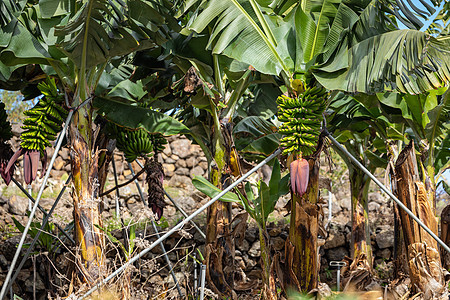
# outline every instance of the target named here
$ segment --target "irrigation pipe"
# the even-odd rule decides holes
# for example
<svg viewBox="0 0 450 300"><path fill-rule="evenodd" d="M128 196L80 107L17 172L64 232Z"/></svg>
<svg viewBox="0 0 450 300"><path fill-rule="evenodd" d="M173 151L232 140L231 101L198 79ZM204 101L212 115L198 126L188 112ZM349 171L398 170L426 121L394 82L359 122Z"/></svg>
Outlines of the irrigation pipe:
<svg viewBox="0 0 450 300"><path fill-rule="evenodd" d="M116 190L115 209L117 219L120 215L120 207L119 200L120 196L119 189L118 187ZM114 176L115 186L117 187L118 185L118 180L117 176L116 167L115 163L114 154L112 154L112 164ZM134 177L134 174L133 175Z"/></svg>
<svg viewBox="0 0 450 300"><path fill-rule="evenodd" d="M177 279L175 274L173 270L173 266L169 258L166 250L163 243L161 241L160 245L163 252L164 257L169 268L169 270L173 279L179 294L181 298L184 296ZM143 194L142 190L136 178L134 181L138 190L141 199L145 204L145 198ZM157 238L160 238L159 232L153 218L151 218L151 222ZM133 176L135 176L135 173L132 167L131 163L128 162L128 166Z"/></svg>
<svg viewBox="0 0 450 300"><path fill-rule="evenodd" d="M28 198L30 200L34 203L35 203L35 200L26 190L13 176L11 179L16 185ZM74 246L75 242L71 236L62 228L57 224L55 224L57 227ZM38 209L43 213L44 217L47 217L48 214L47 211L38 204Z"/></svg>
<svg viewBox="0 0 450 300"><path fill-rule="evenodd" d="M98 284L93 287L85 294L78 299L80 300L84 299L95 291L103 284L105 284L117 275L119 274L131 264L138 260L144 255L150 251L157 245L163 241L203 211L235 187L246 179L252 174L258 170L267 163L275 157L281 153L281 149L275 150L275 152L265 159L252 169L230 185L217 195L208 202L198 209L195 212L179 223L154 242L148 247L132 258L127 262L103 280Z"/></svg>
<svg viewBox="0 0 450 300"><path fill-rule="evenodd" d="M194 253L193 261L194 271L194 289L193 293L194 295L194 299L197 299L198 286L197 277L197 268L196 253Z"/></svg>
<svg viewBox="0 0 450 300"><path fill-rule="evenodd" d="M429 234L448 252L450 253L450 248L431 230L415 215L396 197L372 174L356 159L337 141L336 141L326 129L324 129L324 132L334 145L338 147L344 154L350 158L353 163L357 166L367 175L393 200L412 218Z"/></svg>
<svg viewBox="0 0 450 300"><path fill-rule="evenodd" d="M38 205L49 177L50 173L62 143L63 137L72 118L74 110L70 110L66 119L65 124L62 131L60 132L53 156L52 157L48 168L38 194L34 205L31 212L30 211L29 219L22 235L12 262L11 263L8 273L6 277L1 291L0 292L0 299L2 299L5 295L6 290L14 268L17 262L19 256L28 231L29 230Z"/></svg>
<svg viewBox="0 0 450 300"><path fill-rule="evenodd" d="M64 193L67 186L72 177L72 173L66 181L66 182L60 192L56 199L47 215L45 217L40 228L27 250L16 270L9 284L11 286L19 274L19 273L26 261L43 231L59 201Z"/></svg>
<svg viewBox="0 0 450 300"><path fill-rule="evenodd" d="M167 192L167 191L164 190L164 192L167 197L172 203L177 210L181 212L181 213L186 219L188 216L188 215L175 201ZM199 233L205 240L206 238L206 236L196 223L192 220L190 222L193 226ZM141 168L145 168L144 167L137 159L136 161Z"/></svg>
<svg viewBox="0 0 450 300"><path fill-rule="evenodd" d="M205 285L206 269L206 265L202 264L201 267L201 279L200 296L200 300L204 300Z"/></svg>
<svg viewBox="0 0 450 300"><path fill-rule="evenodd" d="M172 203L176 209L180 211L182 215L186 218L188 217L188 215L173 199L164 189L164 192L167 197ZM190 222L203 238L206 239L206 235L203 232L195 222L191 220Z"/></svg>
<svg viewBox="0 0 450 300"><path fill-rule="evenodd" d="M331 222L331 220L333 217L333 193L331 192L333 185L330 181L330 190L328 192L328 221L326 227L325 225L325 229L327 229Z"/></svg>

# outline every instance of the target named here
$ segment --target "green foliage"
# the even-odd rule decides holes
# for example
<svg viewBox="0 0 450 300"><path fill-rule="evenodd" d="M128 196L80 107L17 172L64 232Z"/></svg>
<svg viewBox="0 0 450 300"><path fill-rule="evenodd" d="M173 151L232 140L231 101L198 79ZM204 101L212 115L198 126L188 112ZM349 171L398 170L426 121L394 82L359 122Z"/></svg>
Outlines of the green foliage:
<svg viewBox="0 0 450 300"><path fill-rule="evenodd" d="M51 254L55 254L57 250L61 245L58 239L54 237L57 236L55 229L56 228L55 224L51 222L47 222L41 231L42 224L39 222L32 222L29 229L28 233L33 240L39 232L41 232L37 241L40 246ZM13 217L12 218L15 225L19 230L19 231L23 233L25 228L18 220ZM23 247L28 248L30 244L24 244Z"/></svg>
<svg viewBox="0 0 450 300"><path fill-rule="evenodd" d="M120 247L124 254L127 261L130 257L131 257L135 247L136 231L136 224L131 224L127 226L127 232L129 232L129 236L127 237L128 241L128 247L123 243L118 240L118 239L114 237L110 230L107 229L102 227L97 224L95 224L96 227L103 231L111 242L118 245Z"/></svg>
<svg viewBox="0 0 450 300"><path fill-rule="evenodd" d="M312 73L319 83L328 89L367 93L376 91L391 90L414 94L442 86L449 80L449 41L435 38L429 34L415 30L396 30L396 19L400 21L410 28L418 29L422 24L420 19L425 19L435 11L428 4L429 12L424 14L411 13L401 1L381 1L349 2L337 0L304 1L298 2L270 2L233 0L229 1L214 0L202 2L191 21L190 28L198 33L210 31L208 46L214 54L222 54L250 65L260 72L267 74L282 75L287 86L295 74ZM401 16L397 11L402 11L406 16Z"/></svg>
<svg viewBox="0 0 450 300"><path fill-rule="evenodd" d="M448 133L450 129L450 94L446 88L435 89L418 95L406 95L390 93L377 94L382 114L392 122L403 124L405 128L409 128L409 138L415 140L423 156L422 160L428 168L434 168L436 173L446 168L450 157L450 152L448 149ZM428 169L428 173L432 170Z"/></svg>
<svg viewBox="0 0 450 300"><path fill-rule="evenodd" d="M287 183L289 176L286 176L281 180L280 165L276 159L273 166L272 174L268 186L264 181L260 180L257 185L258 189L258 197L255 197L249 183L245 184L245 189L248 199L240 193L238 193L243 204L244 204L244 208L248 209L249 214L260 224L261 228L264 228L268 217L273 211L277 202L280 197L288 192Z"/></svg>
<svg viewBox="0 0 450 300"><path fill-rule="evenodd" d="M163 216L161 216L161 218L156 222L160 229L163 230L167 229L169 226L168 220Z"/></svg>
<svg viewBox="0 0 450 300"><path fill-rule="evenodd" d="M24 112L27 117L24 121L24 125L21 127L25 130L21 135L21 148L29 150L39 150L42 154L45 150L45 148L51 146L50 141L55 140L58 133L62 129L62 124L67 116L67 112L61 105L64 98L59 93L54 79L50 78L44 83L44 81L37 86L44 96L33 108Z"/></svg>
<svg viewBox="0 0 450 300"><path fill-rule="evenodd" d="M132 129L142 128L149 133L154 134L159 133L163 135L173 135L183 133L189 133L189 129L184 125L182 123L167 115L150 109L105 98L100 97L96 97L93 102L94 106L97 110L97 113L115 124Z"/></svg>
<svg viewBox="0 0 450 300"><path fill-rule="evenodd" d="M322 85L331 90L340 90L352 92L380 92L384 90L398 91L404 93L416 94L443 86L443 82L450 80L450 67L449 54L450 44L446 41L440 41L420 31L408 30L403 30L384 33L368 38L354 45L344 52L337 54L335 58L335 62L346 62L342 66L336 67L330 65L313 74Z"/></svg>
<svg viewBox="0 0 450 300"><path fill-rule="evenodd" d="M348 151L370 170L374 171L377 168L386 168L387 164L387 149L389 145L389 141L398 140L406 140L403 133L403 127L390 123L388 119L384 116L382 111L375 96L364 96L354 97L343 93L339 93L334 97L329 106L331 114L327 117L328 128L338 141L344 145ZM340 154L350 170L356 170L354 164L336 148L333 148Z"/></svg>
<svg viewBox="0 0 450 300"><path fill-rule="evenodd" d="M279 198L283 195L289 192L288 182L289 180L289 174L281 179L280 166L278 160L275 160L271 177L268 185L261 180L257 183L258 191L258 195L256 199L250 183L247 182L245 186L246 197L240 193L238 189L236 189L237 195L231 192L226 193L220 200L227 202L235 202L240 203L253 219L263 228L265 228L265 224L270 213L272 213ZM192 182L196 188L208 196L212 198L218 195L222 191L204 178L199 176L195 176Z"/></svg>
<svg viewBox="0 0 450 300"><path fill-rule="evenodd" d="M250 115L239 121L235 126L233 130L237 150L247 159L251 161L271 154L279 147L281 136L281 134L276 132L277 128L275 124L270 120L258 115ZM255 98L253 104L257 105L262 104ZM249 112L250 114L252 105L248 107Z"/></svg>
<svg viewBox="0 0 450 300"><path fill-rule="evenodd" d="M6 240L12 237L16 234L17 230L17 229L14 225L10 224L0 224L1 240Z"/></svg>
<svg viewBox="0 0 450 300"><path fill-rule="evenodd" d="M194 176L192 183L198 190L202 192L206 195L212 198L218 195L222 190L215 186L202 176ZM231 192L227 192L220 200L226 202L239 202L239 199L237 195Z"/></svg>

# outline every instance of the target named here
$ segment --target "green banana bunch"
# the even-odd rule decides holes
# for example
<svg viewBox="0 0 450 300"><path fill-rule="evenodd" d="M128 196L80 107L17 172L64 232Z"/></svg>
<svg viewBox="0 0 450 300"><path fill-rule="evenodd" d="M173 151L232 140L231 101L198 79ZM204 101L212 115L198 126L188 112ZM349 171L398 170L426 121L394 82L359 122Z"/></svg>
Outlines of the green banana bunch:
<svg viewBox="0 0 450 300"><path fill-rule="evenodd" d="M24 112L24 114L29 117L23 121L22 129L26 130L21 135L21 148L28 150L37 150L43 153L46 147L51 146L50 141L56 140L56 135L61 129L64 121L68 113L61 105L64 99L62 95L58 93L57 87L54 79L50 78L45 82L38 83L38 87L44 96L33 108Z"/></svg>
<svg viewBox="0 0 450 300"><path fill-rule="evenodd" d="M158 153L162 152L165 148L165 146L168 142L163 136L162 134L158 133L150 135L151 142L153 146L153 149L155 157L156 157Z"/></svg>
<svg viewBox="0 0 450 300"><path fill-rule="evenodd" d="M123 152L127 161L131 162L135 160L140 156L147 156L154 150L150 134L143 129L131 130L109 123L109 129L116 140L116 146L119 150Z"/></svg>
<svg viewBox="0 0 450 300"><path fill-rule="evenodd" d="M5 109L5 105L4 103L0 103L0 142L5 141L6 141L12 138L12 134L11 130L12 130L11 126L8 120L7 119L7 114Z"/></svg>
<svg viewBox="0 0 450 300"><path fill-rule="evenodd" d="M281 146L285 147L283 153L289 153L294 152L299 153L305 156L310 155L314 153L321 127L322 114L325 108L325 99L327 96L327 91L323 88L315 86L311 88L308 88L296 98L291 98L284 95L277 98L278 112L277 116L279 121L284 122L277 131L286 136L281 139Z"/></svg>

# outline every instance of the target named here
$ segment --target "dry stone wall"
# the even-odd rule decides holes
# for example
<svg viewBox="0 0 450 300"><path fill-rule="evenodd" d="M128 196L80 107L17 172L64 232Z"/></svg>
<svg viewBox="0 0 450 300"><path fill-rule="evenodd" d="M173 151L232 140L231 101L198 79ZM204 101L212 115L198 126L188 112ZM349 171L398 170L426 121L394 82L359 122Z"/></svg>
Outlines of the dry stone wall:
<svg viewBox="0 0 450 300"><path fill-rule="evenodd" d="M169 143L165 147L164 151L158 155L158 161L162 164L165 175L165 185L171 187L192 189L191 179L196 175L207 177L207 172L208 166L206 158L198 145L193 145L185 136L173 136L168 138ZM54 167L51 172L52 178L59 178L70 171L69 151L67 147L61 149L55 161ZM122 154L115 152L115 158L116 170L119 177L119 181L123 181L132 178L130 169ZM114 181L112 165L110 165L109 180ZM139 165L133 161L132 166L133 170L140 170ZM49 156L53 154L53 150L49 148L48 153ZM139 179L142 180L145 175L141 175Z"/></svg>

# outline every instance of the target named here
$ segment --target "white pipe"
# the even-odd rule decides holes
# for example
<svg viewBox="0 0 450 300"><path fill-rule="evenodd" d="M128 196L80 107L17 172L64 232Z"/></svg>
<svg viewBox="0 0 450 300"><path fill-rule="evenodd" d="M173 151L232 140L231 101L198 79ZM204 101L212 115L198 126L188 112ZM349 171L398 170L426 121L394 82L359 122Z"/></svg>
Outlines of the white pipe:
<svg viewBox="0 0 450 300"><path fill-rule="evenodd" d="M201 281L200 296L200 300L204 300L205 283L206 271L206 265L202 264L201 267Z"/></svg>
<svg viewBox="0 0 450 300"><path fill-rule="evenodd" d="M194 253L194 258L193 262L194 268L194 299L196 299L197 294L198 290L197 273L197 268L196 253Z"/></svg>

